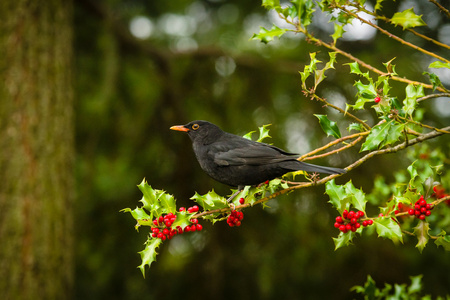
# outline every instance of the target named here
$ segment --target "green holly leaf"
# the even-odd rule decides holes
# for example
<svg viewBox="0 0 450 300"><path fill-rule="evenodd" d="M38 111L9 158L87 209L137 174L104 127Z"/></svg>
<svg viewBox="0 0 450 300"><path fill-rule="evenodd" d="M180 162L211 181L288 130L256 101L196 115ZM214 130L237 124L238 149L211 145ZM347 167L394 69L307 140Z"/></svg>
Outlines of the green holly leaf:
<svg viewBox="0 0 450 300"><path fill-rule="evenodd" d="M408 292L407 290L408 295L411 295L415 293L419 293L422 289L422 285L421 281L423 276L421 273L420 275L414 276L410 276L411 284L408 288Z"/></svg>
<svg viewBox="0 0 450 300"><path fill-rule="evenodd" d="M360 71L359 64L357 62L354 62L346 64L350 66L350 69L351 73L359 75L362 75L362 72Z"/></svg>
<svg viewBox="0 0 450 300"><path fill-rule="evenodd" d="M267 10L276 9L280 8L280 4L279 0L262 0L262 6L266 8Z"/></svg>
<svg viewBox="0 0 450 300"><path fill-rule="evenodd" d="M143 198L139 201L143 204L143 208L144 208L151 212L160 209L160 205L158 201L157 202L158 195L161 191L155 190L143 179L143 180L138 186L138 187L141 191L143 194Z"/></svg>
<svg viewBox="0 0 450 300"><path fill-rule="evenodd" d="M374 224L378 235L380 237L387 238L393 240L394 242L398 241L403 242L401 230L399 225L389 217L385 217L381 218L378 218L374 220Z"/></svg>
<svg viewBox="0 0 450 300"><path fill-rule="evenodd" d="M194 214L197 214L195 213L188 213L187 211L183 211L181 212L177 212L176 215L176 219L174 223L172 224L172 228L177 228L177 226L181 226L183 228L189 225L191 225L191 222L189 221Z"/></svg>
<svg viewBox="0 0 450 300"><path fill-rule="evenodd" d="M362 286L356 286L352 287L350 291L354 291L360 294L364 294L366 298L364 299L377 299L376 294L378 297L379 291L379 290L376 286L375 282L370 275L369 276L368 274L366 283Z"/></svg>
<svg viewBox="0 0 450 300"><path fill-rule="evenodd" d="M330 121L326 115L313 114L319 119L319 123L324 132L328 135L326 136L330 136L330 135L336 138L341 138L341 134L339 129L337 125L334 121Z"/></svg>
<svg viewBox="0 0 450 300"><path fill-rule="evenodd" d="M170 213L168 212L176 213L176 208L175 199L173 195L169 194L162 190L153 189L144 179L138 186L142 193L143 193L143 197L140 201L145 209L150 212L151 219L155 216L159 216L164 213Z"/></svg>
<svg viewBox="0 0 450 300"><path fill-rule="evenodd" d="M336 56L337 52L329 52L330 59L326 64L324 68L315 70L314 75L314 89L315 91L317 87L326 77L325 72L330 69L334 69L334 64L336 61Z"/></svg>
<svg viewBox="0 0 450 300"><path fill-rule="evenodd" d="M364 130L364 126L360 123L351 123L348 127L347 129L349 132L353 130L361 132L365 131Z"/></svg>
<svg viewBox="0 0 450 300"><path fill-rule="evenodd" d="M344 25L338 24L339 23L334 23L334 33L330 36L332 36L334 42L332 43L336 44L337 40L338 39L342 37L342 36L345 31L343 28Z"/></svg>
<svg viewBox="0 0 450 300"><path fill-rule="evenodd" d="M417 103L417 98L422 97L426 94L424 94L423 86L417 86L417 87L412 84L409 84L406 88L406 97L404 101L403 102L404 106L403 108L406 114L411 115L414 111L416 107Z"/></svg>
<svg viewBox="0 0 450 300"><path fill-rule="evenodd" d="M372 101L377 95L376 89L373 83L365 84L364 85L361 81L357 81L355 84L355 85L358 90L358 96L359 94L360 98L363 98L367 100L371 100Z"/></svg>
<svg viewBox="0 0 450 300"><path fill-rule="evenodd" d="M296 9L298 13L299 20L302 25L306 27L307 26L311 23L314 11L315 11L314 6L314 2L309 0L291 0L291 2Z"/></svg>
<svg viewBox="0 0 450 300"><path fill-rule="evenodd" d="M390 129L391 125L393 121L391 120L392 121L382 123L373 127L370 133L366 138L366 140L362 145L360 152L377 149L380 144L384 141L387 134Z"/></svg>
<svg viewBox="0 0 450 300"><path fill-rule="evenodd" d="M219 195L213 190L204 195L201 195L196 192L195 195L189 199L193 200L199 204L205 210L219 209L227 207L229 207L225 198Z"/></svg>
<svg viewBox="0 0 450 300"><path fill-rule="evenodd" d="M157 251L156 253L156 248L162 243L162 239L151 239L146 242L146 245L143 251L139 252L141 259L142 263L138 267L141 271L144 278L145 278L145 267L147 264L150 268L151 263L155 261L156 259Z"/></svg>
<svg viewBox="0 0 450 300"><path fill-rule="evenodd" d="M251 40L259 40L264 43L266 44L272 41L276 37L280 37L289 29L281 29L275 25L273 25L271 29L268 30L263 27L260 27L260 31L258 34L254 34L251 38Z"/></svg>
<svg viewBox="0 0 450 300"><path fill-rule="evenodd" d="M162 212L166 214L172 212L172 213L176 213L176 205L174 196L166 193L163 190L162 192L159 196L158 200L161 204Z"/></svg>
<svg viewBox="0 0 450 300"><path fill-rule="evenodd" d="M443 231L437 236L439 237L435 240L435 244L438 246L442 246L446 251L450 251L450 235L446 235L446 233L447 232Z"/></svg>
<svg viewBox="0 0 450 300"><path fill-rule="evenodd" d="M351 244L352 242L353 237L355 237L355 233L351 231L350 231L346 233L340 232L338 238L333 238L333 239L335 246L335 250L339 249L340 248Z"/></svg>
<svg viewBox="0 0 450 300"><path fill-rule="evenodd" d="M429 238L429 233L428 235L429 227L429 223L425 221L420 220L417 225L414 229L414 233L418 240L418 242L416 246L419 250L421 254L423 250L428 242Z"/></svg>
<svg viewBox="0 0 450 300"><path fill-rule="evenodd" d="M301 76L302 86L305 89L307 89L306 82L307 78L311 75L311 73L316 71L317 69L317 63L318 63L322 62L320 61L315 58L316 54L315 52L311 52L310 55L310 63L309 65L305 65L304 70L303 72L299 72Z"/></svg>
<svg viewBox="0 0 450 300"><path fill-rule="evenodd" d="M367 201L365 198L365 194L364 193L361 189L357 189L353 184L351 180L345 184L345 191L349 196L350 194L350 203L357 209L361 211L365 212L365 208Z"/></svg>
<svg viewBox="0 0 450 300"><path fill-rule="evenodd" d="M389 61L383 64L386 68L387 71L389 75L398 75L395 70L395 65L393 64L392 63L395 58L394 58ZM388 79L388 77L386 76L380 76L381 80Z"/></svg>
<svg viewBox="0 0 450 300"><path fill-rule="evenodd" d="M369 72L367 72L363 73L360 69L359 64L357 62L354 62L346 64L350 66L350 71L351 73L359 75L369 80L370 76L369 77Z"/></svg>
<svg viewBox="0 0 450 300"><path fill-rule="evenodd" d="M259 134L260 134L258 139L257 142L261 142L266 138L270 138L271 136L269 135L269 131L268 127L272 124L266 124L268 125L264 125L260 127L259 128Z"/></svg>
<svg viewBox="0 0 450 300"><path fill-rule="evenodd" d="M446 68L450 69L450 63L445 63L440 61L436 61L432 63L431 63L428 68Z"/></svg>
<svg viewBox="0 0 450 300"><path fill-rule="evenodd" d="M256 132L257 131L250 131L250 132L244 135L243 137L249 140L252 140L252 134Z"/></svg>
<svg viewBox="0 0 450 300"><path fill-rule="evenodd" d="M395 13L390 22L396 26L399 25L403 27L404 29L417 27L418 26L424 26L427 24L422 20L421 15L419 16L415 14L413 8L409 8L411 9L404 10L403 12L399 12Z"/></svg>
<svg viewBox="0 0 450 300"><path fill-rule="evenodd" d="M410 176L409 186L414 186L414 181L419 175L417 170L414 165L415 161L409 166L408 166L407 170Z"/></svg>
<svg viewBox="0 0 450 300"><path fill-rule="evenodd" d="M330 203L338 210L341 215L346 208L347 210L350 206L350 200L347 194L344 186L340 185L336 185L334 179L331 179L333 180L327 182L325 186L325 192L329 197L330 198L329 203Z"/></svg>
<svg viewBox="0 0 450 300"><path fill-rule="evenodd" d="M385 0L377 0L375 6L375 11L381 10L382 8L382 2Z"/></svg>
<svg viewBox="0 0 450 300"><path fill-rule="evenodd" d="M430 83L432 84L433 88L433 93L437 87L441 86L441 87L443 86L441 82L439 77L436 74L427 72L423 72L423 75L428 75L430 79Z"/></svg>
<svg viewBox="0 0 450 300"><path fill-rule="evenodd" d="M398 141L401 136L404 129L405 125L394 121L389 128L383 142L381 143L380 147L384 147L384 146L392 144Z"/></svg>

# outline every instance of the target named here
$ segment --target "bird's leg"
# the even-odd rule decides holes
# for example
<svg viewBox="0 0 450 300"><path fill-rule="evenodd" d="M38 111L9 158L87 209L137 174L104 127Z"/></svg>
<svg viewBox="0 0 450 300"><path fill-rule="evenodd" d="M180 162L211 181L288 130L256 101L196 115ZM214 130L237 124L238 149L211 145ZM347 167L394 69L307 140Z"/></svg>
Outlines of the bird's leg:
<svg viewBox="0 0 450 300"><path fill-rule="evenodd" d="M227 200L228 203L232 203L231 202L244 188L244 186L238 186L238 187L237 191L230 196Z"/></svg>

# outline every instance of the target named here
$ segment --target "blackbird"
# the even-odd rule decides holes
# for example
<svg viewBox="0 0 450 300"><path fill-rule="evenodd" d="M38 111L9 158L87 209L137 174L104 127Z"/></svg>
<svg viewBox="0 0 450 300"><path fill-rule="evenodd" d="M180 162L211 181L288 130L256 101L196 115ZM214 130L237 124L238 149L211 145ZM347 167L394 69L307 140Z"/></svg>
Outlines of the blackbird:
<svg viewBox="0 0 450 300"><path fill-rule="evenodd" d="M332 174L341 174L346 172L346 170L337 168L327 167L305 163L297 160L294 153L290 153L271 145L264 143L252 141L237 135L231 134L223 131L217 126L207 121L197 120L184 125L171 126L169 129L186 132L192 141L194 151L197 159L202 169L211 177L220 182L231 186L238 187L238 190L242 190L244 186L251 185L256 185L283 175L289 172L302 170L308 172L314 172Z"/></svg>

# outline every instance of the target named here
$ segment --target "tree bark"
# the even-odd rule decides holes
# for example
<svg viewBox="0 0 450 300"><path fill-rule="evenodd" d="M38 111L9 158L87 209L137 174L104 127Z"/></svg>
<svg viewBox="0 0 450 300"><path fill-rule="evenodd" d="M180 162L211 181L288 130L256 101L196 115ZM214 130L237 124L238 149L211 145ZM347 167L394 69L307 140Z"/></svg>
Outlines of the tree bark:
<svg viewBox="0 0 450 300"><path fill-rule="evenodd" d="M73 227L72 222L74 142L72 71L72 2L63 0L1 0L0 5L0 194L0 299L71 299L73 283Z"/></svg>

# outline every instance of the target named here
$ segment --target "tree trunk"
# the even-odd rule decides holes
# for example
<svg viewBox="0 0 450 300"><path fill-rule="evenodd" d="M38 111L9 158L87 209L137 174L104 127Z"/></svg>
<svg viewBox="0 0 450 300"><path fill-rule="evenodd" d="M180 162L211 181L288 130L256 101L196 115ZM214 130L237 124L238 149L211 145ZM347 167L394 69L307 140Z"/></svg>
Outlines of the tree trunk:
<svg viewBox="0 0 450 300"><path fill-rule="evenodd" d="M71 73L72 67L72 2L64 0L33 1L19 0L1 0L0 5L0 277L0 299L69 299L72 292L73 278L73 228L72 221L74 142L73 94Z"/></svg>

